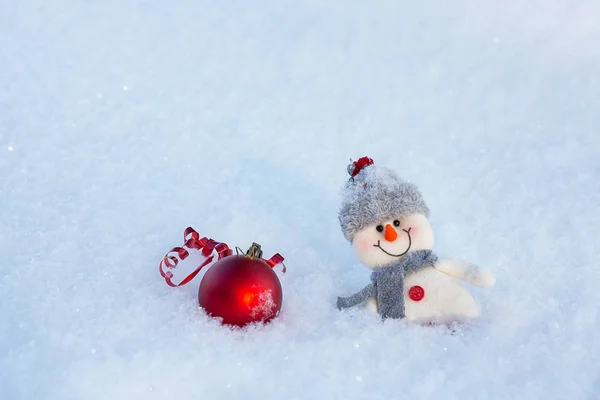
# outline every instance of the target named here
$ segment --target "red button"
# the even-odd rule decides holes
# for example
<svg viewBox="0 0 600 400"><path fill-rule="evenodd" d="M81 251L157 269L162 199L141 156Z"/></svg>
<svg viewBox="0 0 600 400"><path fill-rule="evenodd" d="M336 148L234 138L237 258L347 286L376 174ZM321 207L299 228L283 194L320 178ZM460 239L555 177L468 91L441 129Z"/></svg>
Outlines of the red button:
<svg viewBox="0 0 600 400"><path fill-rule="evenodd" d="M419 301L423 299L425 295L425 293L424 289L420 286L414 286L410 288L408 293L410 298L414 301Z"/></svg>

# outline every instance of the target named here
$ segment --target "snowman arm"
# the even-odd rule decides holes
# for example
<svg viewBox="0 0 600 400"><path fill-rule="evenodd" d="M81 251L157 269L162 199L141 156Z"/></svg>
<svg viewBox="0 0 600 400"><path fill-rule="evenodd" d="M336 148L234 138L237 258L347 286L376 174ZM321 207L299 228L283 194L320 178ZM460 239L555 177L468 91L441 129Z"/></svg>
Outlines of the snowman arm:
<svg viewBox="0 0 600 400"><path fill-rule="evenodd" d="M465 281L473 285L482 287L493 286L496 280L493 274L473 264L460 260L442 259L434 264L435 269L448 275Z"/></svg>
<svg viewBox="0 0 600 400"><path fill-rule="evenodd" d="M337 297L337 308L341 310L342 309L352 307L357 305L376 295L376 291L375 284L371 283L358 292L348 297Z"/></svg>

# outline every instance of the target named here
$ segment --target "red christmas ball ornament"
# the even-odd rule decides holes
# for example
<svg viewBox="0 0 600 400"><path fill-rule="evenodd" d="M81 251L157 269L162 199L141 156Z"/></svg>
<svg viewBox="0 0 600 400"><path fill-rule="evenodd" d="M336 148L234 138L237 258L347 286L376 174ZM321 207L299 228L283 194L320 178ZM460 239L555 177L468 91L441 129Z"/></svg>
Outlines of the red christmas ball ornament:
<svg viewBox="0 0 600 400"><path fill-rule="evenodd" d="M283 296L281 284L276 274L268 264L260 258L244 255L231 255L220 260L211 266L201 281L198 294L198 300L200 305L209 315L222 318L222 323L239 326L243 326L255 322L267 322L277 316L281 308Z"/></svg>
<svg viewBox="0 0 600 400"><path fill-rule="evenodd" d="M263 254L260 245L253 243L245 254L234 255L228 245L205 237L201 238L193 228L189 227L184 231L184 247L175 247L167 253L159 265L159 272L169 286L174 287L182 286L190 282L202 269L213 261L215 251L219 259L209 269L200 283L198 295L198 303L209 315L221 318L223 323L238 326L242 326L255 322L268 322L277 316L281 308L283 297L281 283L272 268L281 263L285 274L284 258L277 253L267 260L262 258ZM188 249L194 249L201 252L206 259L194 270L178 283L173 282L174 276L173 271L180 262L188 258L190 254Z"/></svg>

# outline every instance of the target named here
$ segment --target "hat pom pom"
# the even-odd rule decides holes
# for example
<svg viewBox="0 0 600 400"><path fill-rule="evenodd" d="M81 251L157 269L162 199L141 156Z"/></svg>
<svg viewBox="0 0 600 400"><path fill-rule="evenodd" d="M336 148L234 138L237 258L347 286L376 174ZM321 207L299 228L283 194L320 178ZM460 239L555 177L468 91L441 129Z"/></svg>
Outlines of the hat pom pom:
<svg viewBox="0 0 600 400"><path fill-rule="evenodd" d="M353 178L364 168L369 165L373 165L374 161L370 158L366 157L362 157L348 165L347 170L350 176Z"/></svg>

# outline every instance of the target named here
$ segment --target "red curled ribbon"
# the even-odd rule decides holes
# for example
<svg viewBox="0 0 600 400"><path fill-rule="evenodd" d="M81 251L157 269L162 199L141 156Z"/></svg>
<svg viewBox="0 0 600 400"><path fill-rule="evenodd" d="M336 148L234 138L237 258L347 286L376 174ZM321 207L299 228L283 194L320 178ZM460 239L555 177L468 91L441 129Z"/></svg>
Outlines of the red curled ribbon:
<svg viewBox="0 0 600 400"><path fill-rule="evenodd" d="M283 264L284 258L278 253L274 254L269 260L262 259L272 268L280 263L283 265L282 272L285 273L286 269L285 264Z"/></svg>
<svg viewBox="0 0 600 400"><path fill-rule="evenodd" d="M191 249L201 250L203 256L207 258L191 273L183 279L180 283L176 284L172 282L173 274L171 270L175 269L179 262L185 260L189 255L189 251L182 247L175 247L168 252L159 264L159 272L169 286L174 287L182 286L190 282L204 267L212 262L214 258L213 251L216 251L219 260L231 255L233 252L226 243L216 241L212 239L204 237L200 238L200 235L192 227L187 227L184 232L184 246ZM262 259L272 268L282 262L283 267L282 272L286 273L286 268L283 263L284 259L278 252L268 260ZM163 267L171 269L166 271Z"/></svg>

